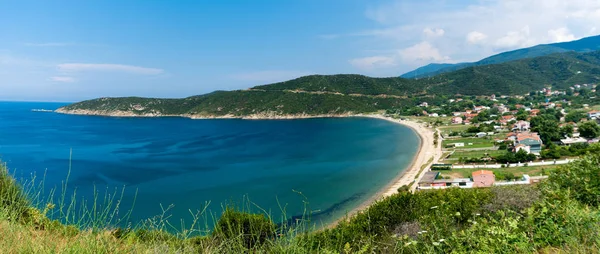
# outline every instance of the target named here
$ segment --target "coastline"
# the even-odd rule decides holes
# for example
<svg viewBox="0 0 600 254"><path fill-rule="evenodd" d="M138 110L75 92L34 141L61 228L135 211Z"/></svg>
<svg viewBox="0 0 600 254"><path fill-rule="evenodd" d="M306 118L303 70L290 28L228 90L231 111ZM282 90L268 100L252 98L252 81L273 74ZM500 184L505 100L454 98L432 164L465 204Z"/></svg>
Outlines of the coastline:
<svg viewBox="0 0 600 254"><path fill-rule="evenodd" d="M425 170L419 174L422 165L426 164L430 158L434 157L433 164L438 159L441 153L436 152L439 150L433 145L433 135L434 131L414 121L396 119L377 114L378 115L362 115L357 117L365 117L383 120L395 123L410 128L419 137L420 141L419 148L408 167L404 168L398 175L382 188L374 195L359 205L348 212L346 216L337 219L333 222L324 226L327 228L333 227L341 221L349 219L354 215L366 209L374 203L384 198L392 195L398 193L398 189L402 186L407 185L414 181L418 181L426 171ZM414 191L416 188L416 184L411 187L410 191Z"/></svg>
<svg viewBox="0 0 600 254"><path fill-rule="evenodd" d="M53 111L56 113L78 115L117 117L181 117L200 120L217 119L269 120L286 120L299 119L322 118L332 118L363 117L384 120L410 128L419 137L420 141L419 148L408 167L403 169L392 179L384 186L379 189L375 194L357 206L352 208L344 217L337 218L331 223L323 226L326 227L331 227L337 224L341 221L349 218L359 212L364 210L377 201L381 199L395 194L400 186L409 185L411 182L420 180L421 175L418 175L422 165L428 162L430 158L434 157L434 162L441 154L433 144L433 133L434 131L414 121L396 119L378 114L352 114L354 113L340 114L308 115L309 114L286 115L280 115L272 113L265 113L246 116L237 116L229 115L219 116L179 115L156 114L152 113L142 114L136 114L130 111L104 111L82 110L69 110L60 109ZM417 185L412 185L411 192L415 189ZM425 169L422 173L426 173Z"/></svg>

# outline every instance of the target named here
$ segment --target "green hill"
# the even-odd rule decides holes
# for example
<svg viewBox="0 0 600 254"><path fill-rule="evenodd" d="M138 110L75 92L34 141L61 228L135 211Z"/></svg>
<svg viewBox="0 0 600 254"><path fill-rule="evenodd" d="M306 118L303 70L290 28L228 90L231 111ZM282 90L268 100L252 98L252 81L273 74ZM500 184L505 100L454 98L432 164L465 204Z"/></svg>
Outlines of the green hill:
<svg viewBox="0 0 600 254"><path fill-rule="evenodd" d="M118 98L103 98L80 102L61 108L57 112L83 114L137 116L183 115L193 117L241 117L245 116L264 117L311 115L340 115L354 113L363 113L415 105L421 102L447 98L457 94L468 95L489 95L495 93L510 95L527 93L550 85L559 89L580 83L595 83L600 81L600 51L585 53L577 53L571 52L526 59L499 64L470 67L429 78L416 80L395 77L387 78L373 78L360 75L312 75L274 84L258 86L246 90L228 91L219 91L208 94L180 99L161 99L132 97Z"/></svg>
<svg viewBox="0 0 600 254"><path fill-rule="evenodd" d="M588 52L598 50L600 50L600 36L593 36L574 41L539 45L527 48L510 51L494 55L476 62L469 63L447 64L438 64L434 63L414 70L400 76L404 78L418 78L429 77L462 69L474 66L479 66L493 64L503 63L511 61L548 55L556 53L562 53L571 51L580 52Z"/></svg>

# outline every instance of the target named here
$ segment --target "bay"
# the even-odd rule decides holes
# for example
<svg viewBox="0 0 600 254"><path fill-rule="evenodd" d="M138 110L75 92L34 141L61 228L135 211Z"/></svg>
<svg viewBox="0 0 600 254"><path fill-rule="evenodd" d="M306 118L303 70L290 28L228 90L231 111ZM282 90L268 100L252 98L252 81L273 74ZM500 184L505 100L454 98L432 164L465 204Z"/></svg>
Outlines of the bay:
<svg viewBox="0 0 600 254"><path fill-rule="evenodd" d="M266 211L277 223L307 214L317 223L325 224L339 218L376 194L409 165L417 152L420 140L410 128L383 120L368 118L330 118L287 120L195 120L183 118L124 118L66 115L49 112L35 112L31 109L56 109L65 103L0 102L0 158L19 179L28 179L33 175L44 179L44 194L52 189L59 190L67 179L67 193L76 192L78 198L92 199L95 192L102 193L125 189L121 204L120 214L133 207L130 222L136 224L148 218L162 214L165 207L173 206L165 213L176 226L180 220L191 221L190 211L195 212L210 201L207 212L218 216L224 206L250 200L252 211ZM212 216L207 216L206 223L212 225Z"/></svg>

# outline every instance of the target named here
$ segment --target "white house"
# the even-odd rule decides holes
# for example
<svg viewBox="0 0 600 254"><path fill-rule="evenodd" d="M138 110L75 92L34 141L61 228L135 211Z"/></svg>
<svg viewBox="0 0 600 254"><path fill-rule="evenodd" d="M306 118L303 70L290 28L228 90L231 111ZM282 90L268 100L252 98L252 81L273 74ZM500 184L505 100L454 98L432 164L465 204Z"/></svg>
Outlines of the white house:
<svg viewBox="0 0 600 254"><path fill-rule="evenodd" d="M600 118L600 111L594 110L588 112L588 117L591 119L595 119Z"/></svg>
<svg viewBox="0 0 600 254"><path fill-rule="evenodd" d="M480 132L475 135L479 138L481 138L487 136L487 133L485 132Z"/></svg>
<svg viewBox="0 0 600 254"><path fill-rule="evenodd" d="M530 122L521 120L517 122L513 125L513 130L524 131L528 131L530 128Z"/></svg>

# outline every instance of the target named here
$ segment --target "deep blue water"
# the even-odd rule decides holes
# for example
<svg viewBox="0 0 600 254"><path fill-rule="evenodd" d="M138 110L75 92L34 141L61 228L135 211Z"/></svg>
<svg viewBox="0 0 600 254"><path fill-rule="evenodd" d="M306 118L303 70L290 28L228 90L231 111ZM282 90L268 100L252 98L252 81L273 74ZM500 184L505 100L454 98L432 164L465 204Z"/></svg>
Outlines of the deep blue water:
<svg viewBox="0 0 600 254"><path fill-rule="evenodd" d="M307 119L299 120L194 120L182 118L120 118L66 115L47 112L32 112L31 109L55 109L65 104L0 102L0 158L19 177L28 177L34 173L40 177L45 174L45 189L60 187L69 170L69 155L72 148L71 171L68 183L68 194L77 189L77 196L91 199L95 188L102 192L125 186L125 194L121 206L122 210L130 208L135 197L135 205L131 219L133 223L161 214L161 206L175 205L169 212L171 221L178 225L180 219L191 220L190 212L202 208L206 201L211 201L210 211L218 214L225 203L240 202L245 195L255 204L272 213L273 218L280 218L282 214L280 206L286 206L286 217L301 215L307 202L317 221L328 222L343 215L376 193L409 165L418 148L419 137L409 128L381 120L365 118Z"/></svg>

